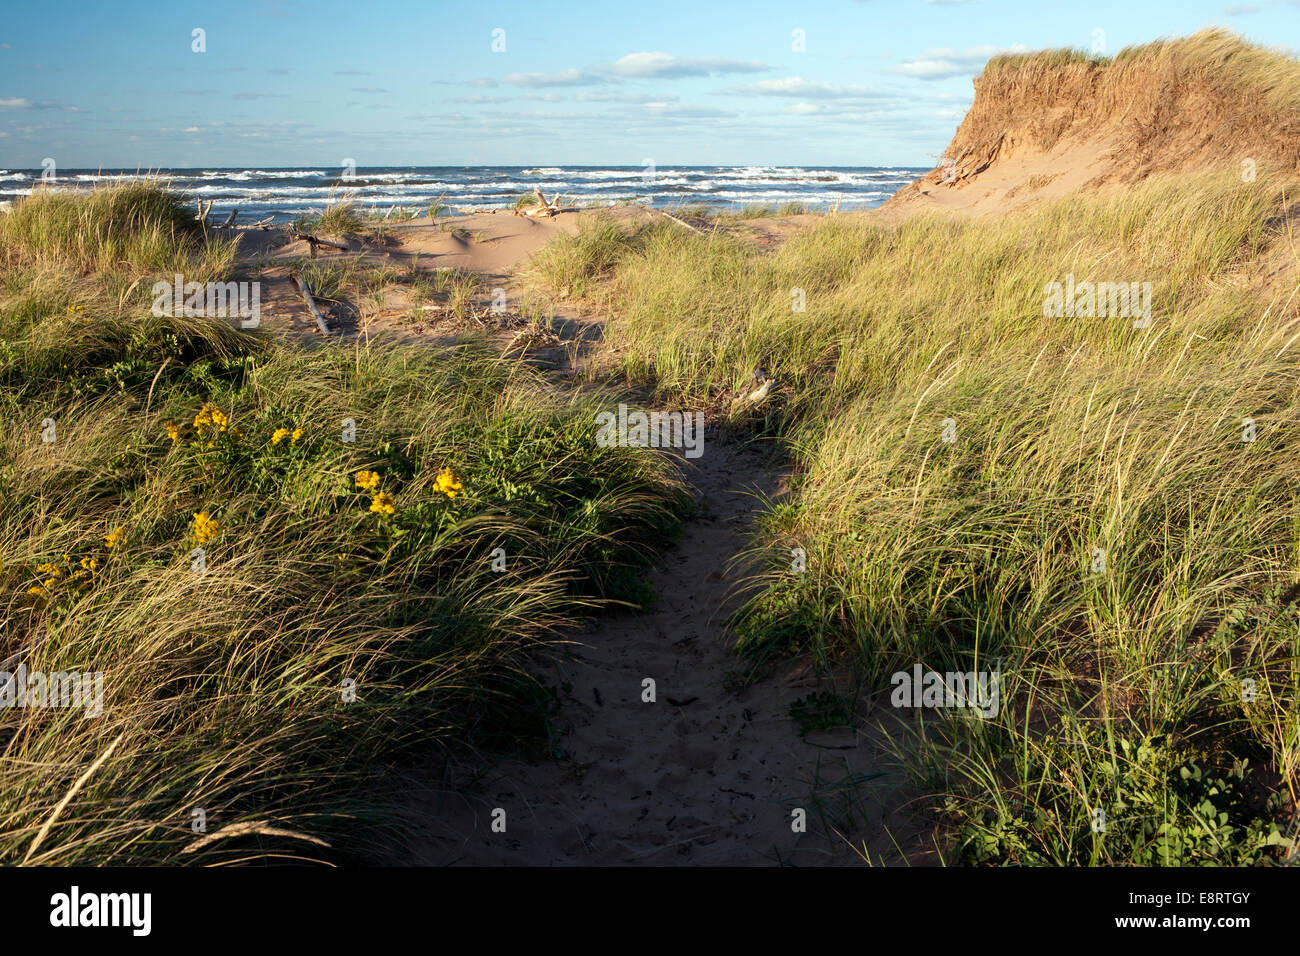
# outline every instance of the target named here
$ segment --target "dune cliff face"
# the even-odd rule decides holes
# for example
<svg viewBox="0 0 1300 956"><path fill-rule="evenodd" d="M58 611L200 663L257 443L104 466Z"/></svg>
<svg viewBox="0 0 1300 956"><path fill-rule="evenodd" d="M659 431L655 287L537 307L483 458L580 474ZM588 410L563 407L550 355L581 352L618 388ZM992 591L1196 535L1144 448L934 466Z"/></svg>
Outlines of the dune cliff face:
<svg viewBox="0 0 1300 956"><path fill-rule="evenodd" d="M1188 173L1224 169L1254 177L1262 169L1300 173L1300 60L1246 44L1230 34L1207 30L1190 38L1126 50L1112 60L1091 59L1079 54L1049 53L994 58L975 81L975 99L944 155L945 163L897 193L883 208L896 212L925 208L995 212L1089 188L1135 184L1156 173Z"/></svg>

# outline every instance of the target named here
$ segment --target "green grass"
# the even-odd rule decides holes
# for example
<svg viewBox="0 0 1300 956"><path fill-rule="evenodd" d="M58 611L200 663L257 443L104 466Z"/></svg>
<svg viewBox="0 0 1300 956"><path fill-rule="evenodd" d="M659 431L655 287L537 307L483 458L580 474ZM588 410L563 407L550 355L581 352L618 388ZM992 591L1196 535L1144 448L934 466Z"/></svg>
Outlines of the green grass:
<svg viewBox="0 0 1300 956"><path fill-rule="evenodd" d="M294 224L297 229L304 232L318 232L339 237L360 234L366 227L366 218L354 200L343 200L332 203L323 212L297 217Z"/></svg>
<svg viewBox="0 0 1300 956"><path fill-rule="evenodd" d="M234 261L234 241L226 239L206 239L194 215L179 195L149 183L128 183L82 192L41 190L17 205L0 219L0 244L4 249L7 268L31 262L56 263L83 271L176 269L188 273L228 269Z"/></svg>
<svg viewBox="0 0 1300 956"><path fill-rule="evenodd" d="M596 281L607 274L624 253L642 242L642 232L651 233L666 227L658 226L629 231L610 214L598 211L584 215L580 222L578 235L547 244L531 259L528 270L529 276L566 296L583 297L593 290Z"/></svg>
<svg viewBox="0 0 1300 956"><path fill-rule="evenodd" d="M669 211L678 218L689 219L693 218L700 219L709 219L719 215L721 207L704 203L696 203L694 204L683 204L672 207Z"/></svg>
<svg viewBox="0 0 1300 956"><path fill-rule="evenodd" d="M86 720L79 709L0 709L0 862L74 865L232 862L253 859L357 859L399 836L373 808L377 771L407 759L468 747L525 751L544 734L551 698L524 667L530 655L605 607L641 599L640 569L650 550L671 535L686 501L670 464L647 450L596 447L594 411L606 402L595 390L576 398L471 337L452 347L415 349L388 342L314 350L214 320L154 319L147 285L124 266L83 273L76 263L102 261L89 244L66 263L67 248L5 230L3 253L17 267L0 277L0 615L0 660L24 662L31 671L102 671L104 716ZM200 541L197 513L218 523L218 533ZM196 809L206 814L208 843L190 828ZM52 444L41 439L46 418L58 426ZM207 573L195 573L195 547L203 547ZM371 489L357 485L362 471L378 475ZM77 223L89 214L73 205L65 218ZM109 239L131 249L134 232Z"/></svg>
<svg viewBox="0 0 1300 956"><path fill-rule="evenodd" d="M808 655L827 672L848 665L885 693L892 674L918 662L935 671L998 669L1003 676L1002 712L990 721L937 710L897 746L952 837L952 859L977 863L1259 863L1296 844L1293 809L1300 765L1300 618L1290 589L1298 580L1300 389L1298 259L1290 229L1297 183L1274 170L1249 185L1232 173L1158 179L1119 195L1077 196L1009 217L963 220L918 216L893 224L851 215L822 220L770 255L725 234L647 233L611 249L617 263L563 281L612 314L606 331L627 376L656 390L658 401L705 405L737 390L760 365L777 381L766 415L794 458L793 490L770 508L752 556L768 569L752 580L754 596L734 621L741 649L756 668L779 656ZM1044 286L1069 274L1096 281L1152 282L1155 312L1150 329L1121 318L1044 318ZM544 260L580 266L575 241ZM807 550L807 572L791 573L790 548ZM1111 820L1104 834L1090 828L1099 807ZM1254 442L1242 442L1246 417L1257 423ZM1105 572L1091 570L1098 548L1106 552ZM1256 699L1242 700L1245 680L1255 681ZM942 438L947 418L956 425L953 443ZM1281 282L1259 281L1281 267Z"/></svg>

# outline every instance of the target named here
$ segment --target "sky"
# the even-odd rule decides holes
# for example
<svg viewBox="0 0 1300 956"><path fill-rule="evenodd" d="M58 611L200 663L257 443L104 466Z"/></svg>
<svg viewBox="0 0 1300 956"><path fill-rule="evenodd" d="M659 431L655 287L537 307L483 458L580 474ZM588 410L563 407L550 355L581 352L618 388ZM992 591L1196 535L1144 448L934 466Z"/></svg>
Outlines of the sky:
<svg viewBox="0 0 1300 956"><path fill-rule="evenodd" d="M997 51L1067 47L1106 52L1219 24L1265 46L1300 49L1300 0L1272 0L1232 5L1194 0L1102 0L1064 4L1051 0L713 0L470 2L379 0L265 0L40 2L12 0L0 15L0 169L39 168L48 157L60 168L145 168L424 165L863 165L934 166L973 98L972 80Z"/></svg>

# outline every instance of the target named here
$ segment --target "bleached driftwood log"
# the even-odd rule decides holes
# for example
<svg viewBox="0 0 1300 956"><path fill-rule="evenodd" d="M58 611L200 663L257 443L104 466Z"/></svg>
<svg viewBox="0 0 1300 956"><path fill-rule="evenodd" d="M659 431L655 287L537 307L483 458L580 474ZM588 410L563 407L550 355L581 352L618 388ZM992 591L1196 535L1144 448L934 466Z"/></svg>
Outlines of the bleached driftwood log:
<svg viewBox="0 0 1300 956"><path fill-rule="evenodd" d="M196 200L198 211L197 217L200 224L205 230L207 227L207 219L215 200L208 200L205 202L201 197L197 197Z"/></svg>
<svg viewBox="0 0 1300 956"><path fill-rule="evenodd" d="M232 228L238 214L238 208L232 210L226 221L220 225L220 228L227 229Z"/></svg>
<svg viewBox="0 0 1300 956"><path fill-rule="evenodd" d="M539 187L535 186L533 190L537 205L529 208L515 210L515 214L530 217L551 217L560 211L558 203L560 195L557 191L554 199L548 202Z"/></svg>
<svg viewBox="0 0 1300 956"><path fill-rule="evenodd" d="M331 332L322 314L316 305L309 288L303 279L295 273L291 275L291 279L300 291L322 334L329 336Z"/></svg>
<svg viewBox="0 0 1300 956"><path fill-rule="evenodd" d="M700 230L695 227L672 215L661 209L656 209L655 211L666 217L670 220L691 231L698 234L702 234Z"/></svg>

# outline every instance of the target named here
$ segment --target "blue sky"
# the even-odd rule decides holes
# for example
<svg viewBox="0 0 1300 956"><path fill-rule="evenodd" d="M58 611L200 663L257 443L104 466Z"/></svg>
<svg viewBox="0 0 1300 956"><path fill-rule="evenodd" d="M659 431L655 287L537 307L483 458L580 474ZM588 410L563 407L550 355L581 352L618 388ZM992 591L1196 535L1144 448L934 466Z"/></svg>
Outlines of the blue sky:
<svg viewBox="0 0 1300 956"><path fill-rule="evenodd" d="M786 2L715 0L472 2L376 0L216 0L212 2L15 2L0 17L0 168L34 168L49 156L61 167L336 166L351 158L360 166L467 164L504 165L684 165L933 165L971 102L973 78L995 51L1067 46L1088 49L1103 38L1107 52L1218 23L1258 43L1295 49L1300 45L1300 0L1265 0L1252 4L1099 0L1063 6L1050 0L809 0ZM203 29L206 52L194 52L193 30ZM493 51L495 30L504 31L504 51Z"/></svg>

